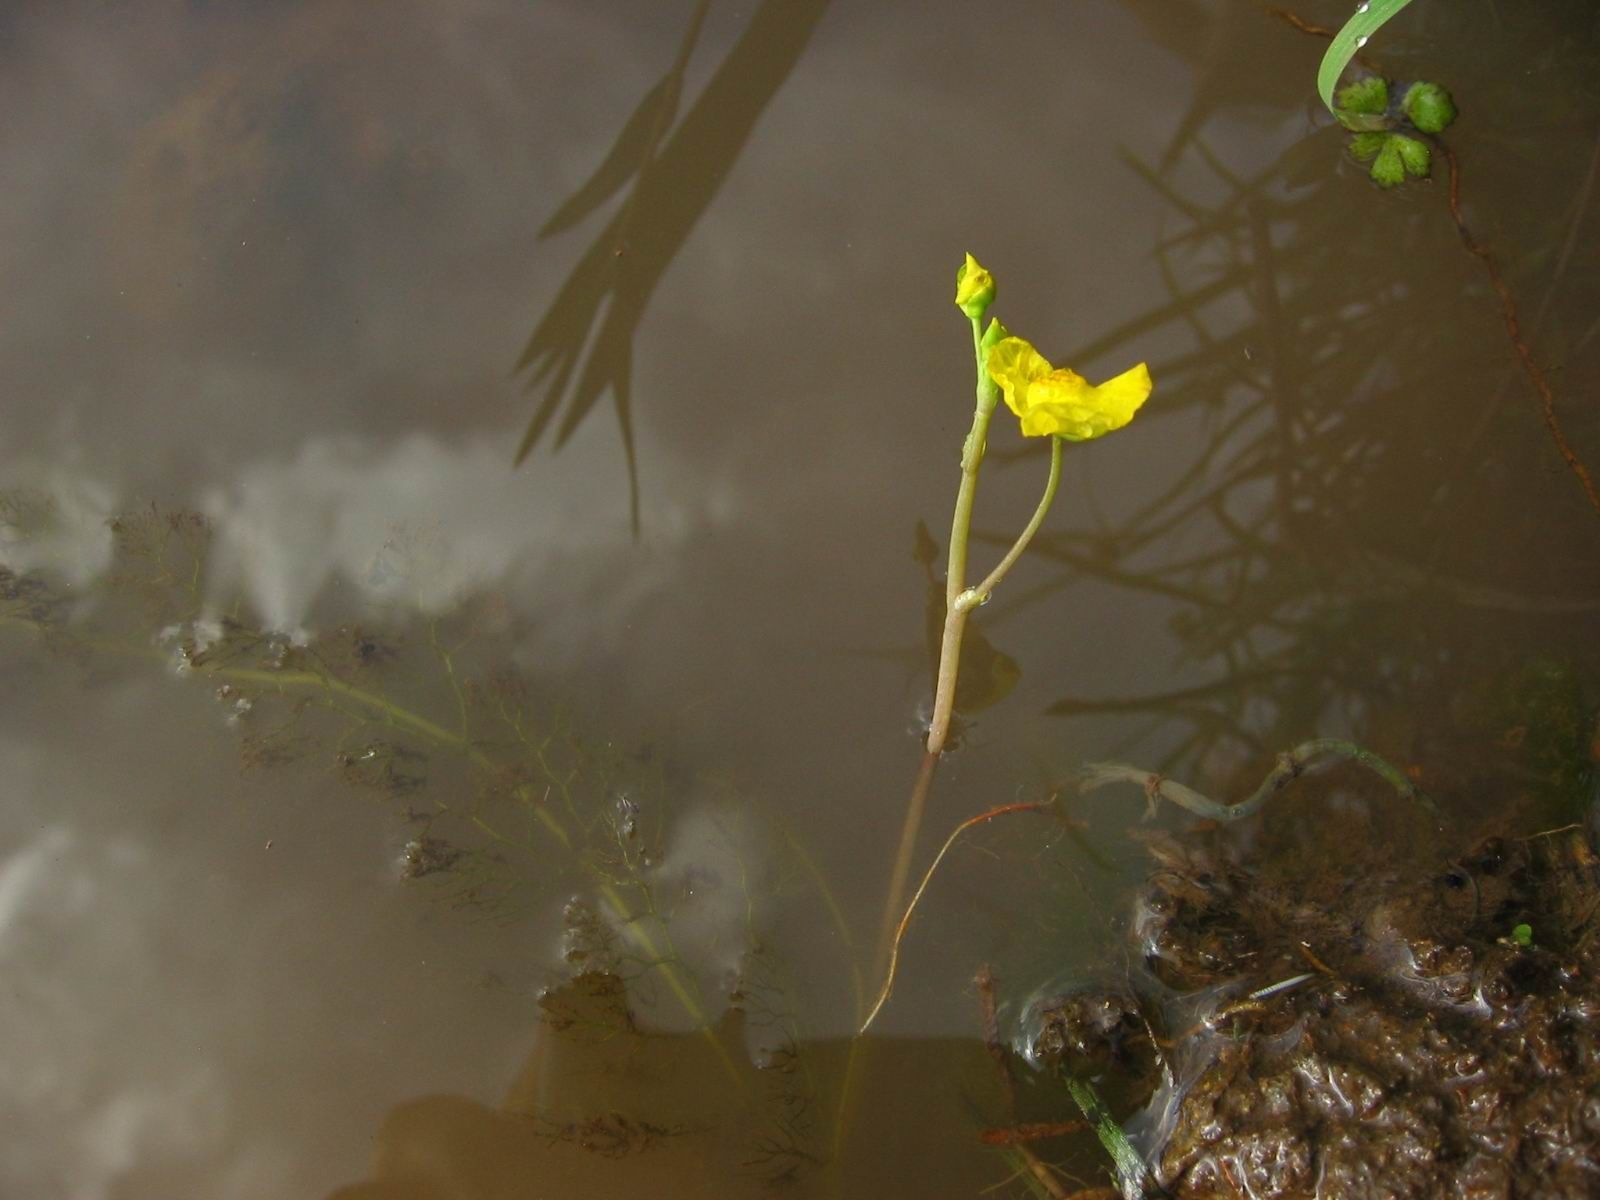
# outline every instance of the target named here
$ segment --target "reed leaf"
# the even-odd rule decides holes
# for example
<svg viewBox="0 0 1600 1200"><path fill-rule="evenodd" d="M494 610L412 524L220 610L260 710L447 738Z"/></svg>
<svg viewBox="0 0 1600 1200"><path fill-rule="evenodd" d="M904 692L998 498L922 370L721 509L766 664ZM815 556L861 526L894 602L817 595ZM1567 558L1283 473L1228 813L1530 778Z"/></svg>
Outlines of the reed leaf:
<svg viewBox="0 0 1600 1200"><path fill-rule="evenodd" d="M1409 4L1412 0L1366 0L1333 38L1319 68L1317 80L1318 90L1324 104L1330 112L1334 111L1334 91L1339 79L1350 62L1373 34Z"/></svg>

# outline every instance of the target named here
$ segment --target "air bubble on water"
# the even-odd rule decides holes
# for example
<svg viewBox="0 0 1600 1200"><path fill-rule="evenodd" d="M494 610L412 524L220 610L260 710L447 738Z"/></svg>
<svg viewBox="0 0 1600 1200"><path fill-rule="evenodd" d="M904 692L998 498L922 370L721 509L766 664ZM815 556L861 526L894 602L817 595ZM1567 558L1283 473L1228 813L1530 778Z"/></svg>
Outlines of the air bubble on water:
<svg viewBox="0 0 1600 1200"><path fill-rule="evenodd" d="M639 805L625 793L620 793L616 799L616 808L618 816L617 829L624 838L631 839L637 837L637 816L639 812Z"/></svg>

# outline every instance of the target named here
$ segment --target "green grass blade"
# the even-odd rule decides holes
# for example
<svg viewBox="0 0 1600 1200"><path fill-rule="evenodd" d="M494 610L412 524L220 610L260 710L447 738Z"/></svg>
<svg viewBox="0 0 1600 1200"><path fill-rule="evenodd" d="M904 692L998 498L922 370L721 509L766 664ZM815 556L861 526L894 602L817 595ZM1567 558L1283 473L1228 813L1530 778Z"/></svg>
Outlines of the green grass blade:
<svg viewBox="0 0 1600 1200"><path fill-rule="evenodd" d="M1411 0L1371 0L1363 4L1334 37L1319 67L1317 83L1319 93L1325 105L1332 112L1334 107L1334 91L1339 79L1355 54L1374 33L1411 2Z"/></svg>

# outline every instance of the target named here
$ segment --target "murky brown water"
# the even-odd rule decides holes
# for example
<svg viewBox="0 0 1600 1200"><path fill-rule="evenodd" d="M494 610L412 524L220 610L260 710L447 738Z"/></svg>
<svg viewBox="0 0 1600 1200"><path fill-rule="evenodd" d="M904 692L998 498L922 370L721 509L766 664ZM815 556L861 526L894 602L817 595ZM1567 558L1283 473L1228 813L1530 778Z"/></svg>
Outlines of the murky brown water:
<svg viewBox="0 0 1600 1200"><path fill-rule="evenodd" d="M806 1196L973 1195L1019 1171L976 1134L1014 1119L983 1043L976 970L996 971L1004 1037L1036 996L1113 966L1144 851L1128 837L1141 797L1108 792L1072 806L1080 827L1024 818L986 828L948 862L913 927L896 996L867 1044L852 1051L929 690L919 521L943 540L971 401L971 352L950 279L968 249L997 274L1003 320L1096 380L1148 359L1157 392L1127 432L1068 450L1063 492L1037 546L983 614L982 631L1013 662L935 783L917 869L956 822L998 803L1048 796L1085 760L1130 759L1225 794L1306 737L1348 736L1409 767L1451 813L1571 813L1573 790L1521 765L1485 785L1478 749L1530 734L1527 679L1560 674L1580 724L1600 689L1600 517L1554 443L1483 260L1463 247L1441 157L1430 182L1382 194L1347 159L1311 88L1324 44L1253 3L924 4L545 2L13 5L0 19L4 563L48 588L1 611L0 826L0 1196L93 1197L759 1195L784 1178ZM1372 48L1391 77L1439 79L1456 94L1460 216L1501 273L1573 454L1600 470L1600 273L1595 272L1599 30L1588 4L1418 3ZM979 563L1027 519L1045 471L1000 416L978 508ZM611 1010L552 1022L574 947L628 977L639 1038ZM1101 1169L1092 1141L1040 1150L1086 1180ZM677 59L681 101L628 123ZM1073 1114L1043 1083L1024 1098L1031 1120ZM578 191L618 144L615 195ZM574 192L596 201L584 219L540 236ZM546 399L549 419L520 468L512 458ZM1305 3L1304 20L1337 25L1343 5Z"/></svg>

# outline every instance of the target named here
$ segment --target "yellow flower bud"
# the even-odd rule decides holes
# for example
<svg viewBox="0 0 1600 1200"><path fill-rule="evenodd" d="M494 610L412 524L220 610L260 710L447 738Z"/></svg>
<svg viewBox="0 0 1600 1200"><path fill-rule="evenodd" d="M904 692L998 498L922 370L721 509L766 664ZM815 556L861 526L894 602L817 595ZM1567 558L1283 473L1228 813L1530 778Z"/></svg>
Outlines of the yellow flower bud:
<svg viewBox="0 0 1600 1200"><path fill-rule="evenodd" d="M993 277L969 252L957 273L957 287L955 303L971 319L979 321L996 296L996 285Z"/></svg>

